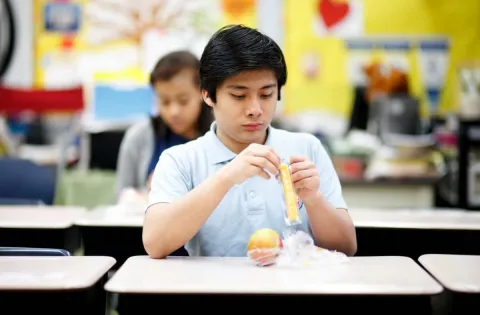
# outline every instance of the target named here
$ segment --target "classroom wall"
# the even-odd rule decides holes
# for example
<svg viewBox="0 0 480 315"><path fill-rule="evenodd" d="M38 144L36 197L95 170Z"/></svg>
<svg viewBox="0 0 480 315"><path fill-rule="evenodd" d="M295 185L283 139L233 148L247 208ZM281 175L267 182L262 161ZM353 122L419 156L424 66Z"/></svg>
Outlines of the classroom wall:
<svg viewBox="0 0 480 315"><path fill-rule="evenodd" d="M395 34L444 34L450 37L451 41L450 58L450 65L447 76L445 88L440 107L444 113L457 108L456 98L457 76L456 70L460 63L467 60L480 59L480 0L464 0L460 1L440 0L399 0L387 2L374 0L366 0L365 23L366 31L372 34L390 33Z"/></svg>
<svg viewBox="0 0 480 315"><path fill-rule="evenodd" d="M285 50L289 67L289 80L286 90L285 107L287 111L314 108L324 109L345 116L349 115L352 102L352 93L351 86L343 69L345 54L338 39L331 37L320 40L310 32L312 15L318 0L305 0L296 2L295 0L257 0L257 23L259 28L274 38ZM394 35L426 35L447 34L452 40L450 62L445 90L441 98L440 111L444 113L456 108L456 67L461 61L471 59L480 59L480 1L474 0L455 1L443 0L395 0L387 2L379 0L362 0L364 16L363 33L369 35L389 34ZM42 60L39 49L35 50L37 58L33 58L34 46L39 40L34 37L34 24L31 18L33 14L33 0L17 0L11 1L17 15L16 19L18 26L17 46L13 61L6 75L5 84L28 87L35 81L41 86L40 69ZM324 77L330 78L325 82L321 79L314 81L302 79L299 58L303 51L312 47L319 51L327 62L323 69ZM46 0L35 1L37 8ZM333 65L340 64L336 69ZM422 88L417 87L418 92ZM346 0L335 0L341 2Z"/></svg>
<svg viewBox="0 0 480 315"><path fill-rule="evenodd" d="M285 110L290 113L306 109L320 109L344 116L349 116L353 100L352 85L347 74L346 66L349 56L342 39L350 37L379 36L397 36L418 37L447 36L452 41L445 88L440 98L440 112L444 113L457 108L456 99L456 68L463 60L480 59L480 1L474 0L453 1L449 0L394 0L390 1L374 0L285 0L285 49L289 70L289 80L286 91ZM346 18L343 26L332 28L330 32L319 36L313 27L319 15L319 6L321 1L336 3L346 3L347 5L359 7L360 17ZM411 85L416 96L420 98L423 110L427 106L424 87L420 84L417 59L413 50L408 57L411 67ZM311 59L318 63L318 76L311 78L304 75L304 60L308 54Z"/></svg>
<svg viewBox="0 0 480 315"><path fill-rule="evenodd" d="M128 81L145 85L148 81L148 74L159 56L173 50L188 48L199 56L210 35L222 25L233 23L240 23L257 27L256 0L201 0L187 1L181 5L176 1L166 1L167 7L160 12L165 16L169 15L168 5L173 13L178 9L185 10L170 23L165 22L169 19L156 20L156 25L141 31L136 29L137 24L131 18L131 13L127 1L117 3L125 9L113 11L107 6L108 1L98 0L70 0L68 6L79 8L79 26L72 32L66 33L45 29L45 8L55 2L50 0L36 0L34 9L36 46L35 44L35 85L41 87L54 87L69 83L73 85L93 81L111 82ZM145 10L154 10L155 1L142 3ZM146 15L144 23L149 25ZM176 4L180 8L173 8Z"/></svg>
<svg viewBox="0 0 480 315"><path fill-rule="evenodd" d="M37 0L34 7L35 33L35 62L34 83L36 87L53 88L80 85L85 86L87 116L94 120L135 120L154 107L150 88L148 84L148 74L159 56L176 49L189 49L200 57L204 46L212 34L220 27L227 24L238 23L258 28L271 36L280 43L283 37L282 28L277 27L282 24L283 0L191 0L185 3L190 6L181 15L186 17L178 21L186 24L182 31L178 29L177 21L168 25L159 20L156 25L143 32L136 32L134 37L123 31L128 27L135 29L133 21L124 22L129 15L127 2L118 2L126 8L113 13L103 0L72 0L68 2L69 9L80 11L78 28L67 33L54 30L45 27L48 15L44 12L55 2L51 0ZM108 29L115 38L104 40L98 39L98 34ZM133 97L134 103L130 102L125 93L135 95L131 92L140 92L142 97ZM99 89L108 90L109 96L101 95ZM166 1L169 5L179 5L178 1ZM195 29L196 25L201 25L201 30ZM155 5L154 1L143 5ZM99 115L100 111L108 114ZM115 115L111 114L114 107ZM191 14L196 10L196 15ZM96 35L97 40L92 40Z"/></svg>
<svg viewBox="0 0 480 315"><path fill-rule="evenodd" d="M33 82L34 63L33 60L33 26L32 15L33 5L32 0L16 0L10 1L13 10L17 35L15 39L16 44L13 58L5 75L4 82L5 85L21 87L31 87Z"/></svg>

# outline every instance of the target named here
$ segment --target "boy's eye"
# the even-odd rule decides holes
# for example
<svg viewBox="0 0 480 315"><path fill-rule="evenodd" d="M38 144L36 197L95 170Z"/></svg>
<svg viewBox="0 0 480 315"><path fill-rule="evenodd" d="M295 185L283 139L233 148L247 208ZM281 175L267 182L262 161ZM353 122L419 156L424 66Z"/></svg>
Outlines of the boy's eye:
<svg viewBox="0 0 480 315"><path fill-rule="evenodd" d="M244 99L245 97L245 95L240 95L232 94L230 95L236 99Z"/></svg>
<svg viewBox="0 0 480 315"><path fill-rule="evenodd" d="M273 95L273 91L272 93L265 95L261 95L262 98L269 98Z"/></svg>

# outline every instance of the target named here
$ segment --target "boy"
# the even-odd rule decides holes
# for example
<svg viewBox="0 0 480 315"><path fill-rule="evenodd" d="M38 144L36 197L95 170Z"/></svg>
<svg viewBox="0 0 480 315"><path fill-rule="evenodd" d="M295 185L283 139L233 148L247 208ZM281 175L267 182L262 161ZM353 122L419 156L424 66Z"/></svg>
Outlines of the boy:
<svg viewBox="0 0 480 315"><path fill-rule="evenodd" d="M202 98L214 111L215 121L205 136L191 142L168 149L161 156L154 172L143 232L143 243L148 254L154 258L163 258L184 244L190 256L246 256L249 237L258 229L266 227L282 232L285 227L281 188L276 178L281 160L286 158L291 163L292 181L300 202L300 216L304 231L308 231L318 246L352 255L356 252L356 234L341 192L340 183L331 161L319 140L309 134L283 131L270 126L281 90L286 82L287 73L283 52L273 40L253 29L239 25L224 27L212 36L201 57L200 74Z"/></svg>

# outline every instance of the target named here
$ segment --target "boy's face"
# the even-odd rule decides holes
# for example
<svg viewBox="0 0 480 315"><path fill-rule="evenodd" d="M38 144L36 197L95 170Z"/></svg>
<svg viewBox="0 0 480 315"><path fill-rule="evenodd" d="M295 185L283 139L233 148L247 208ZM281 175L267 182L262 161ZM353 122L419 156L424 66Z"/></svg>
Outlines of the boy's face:
<svg viewBox="0 0 480 315"><path fill-rule="evenodd" d="M236 151L240 151L251 143L264 143L266 136L266 131L274 116L278 97L277 79L273 71L267 70L253 70L241 72L225 80L217 89L217 102L214 104L211 99L207 97L207 93L203 90L203 96L206 103L213 107L214 112L217 125L217 135L227 146Z"/></svg>

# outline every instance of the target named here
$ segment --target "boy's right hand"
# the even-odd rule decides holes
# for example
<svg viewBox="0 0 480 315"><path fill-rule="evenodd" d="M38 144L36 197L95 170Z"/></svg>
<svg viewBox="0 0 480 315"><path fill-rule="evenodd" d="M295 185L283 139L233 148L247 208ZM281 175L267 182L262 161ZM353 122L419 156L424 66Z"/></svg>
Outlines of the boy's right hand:
<svg viewBox="0 0 480 315"><path fill-rule="evenodd" d="M251 144L239 154L227 165L221 170L228 180L232 182L232 184L241 184L249 178L257 175L268 180L272 176L277 176L281 160L275 151L270 147L263 145L253 143Z"/></svg>

